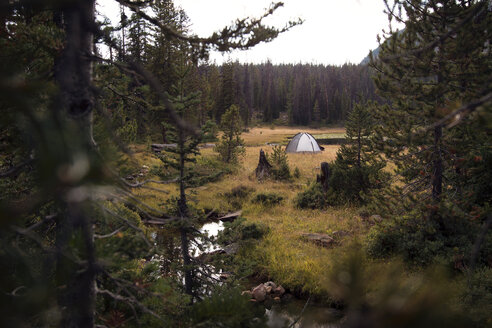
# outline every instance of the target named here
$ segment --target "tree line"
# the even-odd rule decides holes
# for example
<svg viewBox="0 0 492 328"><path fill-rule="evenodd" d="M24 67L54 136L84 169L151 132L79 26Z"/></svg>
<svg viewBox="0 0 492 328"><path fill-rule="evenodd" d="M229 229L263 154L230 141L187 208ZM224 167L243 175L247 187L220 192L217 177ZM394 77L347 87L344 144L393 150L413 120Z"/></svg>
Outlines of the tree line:
<svg viewBox="0 0 492 328"><path fill-rule="evenodd" d="M342 124L355 102L375 99L374 85L371 79L370 69L364 65L346 64L342 66L303 64L286 64L274 65L269 62L261 64L245 64L229 61L220 66L212 65L203 65L199 67L199 73L210 91L202 90L209 98L209 117L218 120L224 112L230 105L234 104L240 107L241 115L246 125L277 122L284 124L299 125Z"/></svg>

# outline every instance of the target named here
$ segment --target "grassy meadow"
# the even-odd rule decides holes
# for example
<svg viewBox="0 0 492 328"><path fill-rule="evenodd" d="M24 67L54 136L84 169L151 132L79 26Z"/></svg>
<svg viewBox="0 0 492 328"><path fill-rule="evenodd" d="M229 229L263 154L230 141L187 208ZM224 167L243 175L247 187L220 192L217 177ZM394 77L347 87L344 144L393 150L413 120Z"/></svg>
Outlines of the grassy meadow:
<svg viewBox="0 0 492 328"><path fill-rule="evenodd" d="M253 174L258 163L260 148L270 154L272 147L266 143L287 144L287 138L301 131L306 131L313 134L336 135L343 135L343 128L321 129L310 129L283 127L267 128L253 128L242 135L246 145L246 152L239 165L234 171L215 182L209 183L194 189L194 194L189 198L196 201L199 208L224 212L241 209L223 195L240 186L246 187L251 192L242 202L243 217L248 221L265 225L269 228L269 232L252 254L261 264L263 274L286 286L307 292L322 295L327 293L328 286L326 276L332 265L332 257L345 247L347 247L368 228L358 215L358 209L349 207L333 208L326 210L303 210L295 208L293 201L296 195L315 179L320 169L320 163L324 161L330 162L335 159L338 145L327 145L322 153L314 154L287 154L291 173L297 166L301 175L288 182L281 182L270 180L258 182ZM345 236L340 239L340 243L332 249L323 248L304 241L300 237L302 233L332 233L340 230ZM142 147L136 147L134 160L140 165L155 167L162 163L152 153ZM150 206L161 207L167 196L154 190L140 189L135 192ZM268 206L251 202L251 198L257 193L274 193L284 198L279 204ZM203 148L198 163L218 155L211 148ZM171 196L176 190L174 185L149 184L150 187L167 189Z"/></svg>

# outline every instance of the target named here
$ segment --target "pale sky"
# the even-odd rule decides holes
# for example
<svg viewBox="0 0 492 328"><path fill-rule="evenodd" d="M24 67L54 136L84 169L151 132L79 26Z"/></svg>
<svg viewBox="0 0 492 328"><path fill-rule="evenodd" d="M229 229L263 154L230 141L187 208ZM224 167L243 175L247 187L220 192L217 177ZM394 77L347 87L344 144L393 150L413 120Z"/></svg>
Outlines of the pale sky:
<svg viewBox="0 0 492 328"><path fill-rule="evenodd" d="M256 63L264 62L269 59L273 63L308 63L341 65L345 63L358 63L367 55L369 50L377 48L377 35L388 27L387 16L383 13L384 5L383 0L284 0L284 7L278 9L272 18L264 21L270 25L281 27L290 20L295 20L299 17L305 20L303 24L295 27L281 35L272 42L260 44L248 51L236 51L224 54L216 53L211 53L211 61L215 60L219 64L230 58L241 62ZM242 18L246 16L259 17L270 5L272 0L175 0L175 5L183 8L190 18L192 31L200 36L207 36L232 22L237 18ZM119 7L114 0L98 0L99 10L110 18L119 19Z"/></svg>

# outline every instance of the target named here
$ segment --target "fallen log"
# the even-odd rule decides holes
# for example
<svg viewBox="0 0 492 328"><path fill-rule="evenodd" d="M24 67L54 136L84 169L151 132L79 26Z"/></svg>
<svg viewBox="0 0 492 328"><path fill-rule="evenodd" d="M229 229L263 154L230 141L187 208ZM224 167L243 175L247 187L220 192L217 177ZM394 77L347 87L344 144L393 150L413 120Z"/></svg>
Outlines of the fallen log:
<svg viewBox="0 0 492 328"><path fill-rule="evenodd" d="M219 220L223 222L231 222L233 221L242 214L242 211L240 210L232 213L229 213L221 217L217 218Z"/></svg>

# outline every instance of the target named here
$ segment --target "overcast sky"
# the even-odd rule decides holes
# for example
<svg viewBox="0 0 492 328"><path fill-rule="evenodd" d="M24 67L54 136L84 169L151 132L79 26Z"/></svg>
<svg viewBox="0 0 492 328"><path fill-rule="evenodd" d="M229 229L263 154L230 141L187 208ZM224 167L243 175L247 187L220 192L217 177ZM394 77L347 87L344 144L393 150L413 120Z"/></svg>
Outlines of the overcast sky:
<svg viewBox="0 0 492 328"><path fill-rule="evenodd" d="M387 18L383 11L384 7L383 0L284 0L285 6L277 10L274 16L266 21L268 24L281 27L290 20L294 20L299 17L306 21L302 24L281 35L271 43L263 43L248 51L235 51L227 54L213 53L210 58L220 63L230 58L242 62L258 63L269 60L275 63L311 63L340 65L346 63L358 63L367 55L369 50L377 48L377 35L388 26ZM188 15L192 23L191 30L200 36L207 36L232 22L236 19L248 16L259 17L270 5L272 0L175 0L175 5L183 8ZM98 0L99 10L111 18L118 19L119 8L114 0Z"/></svg>

